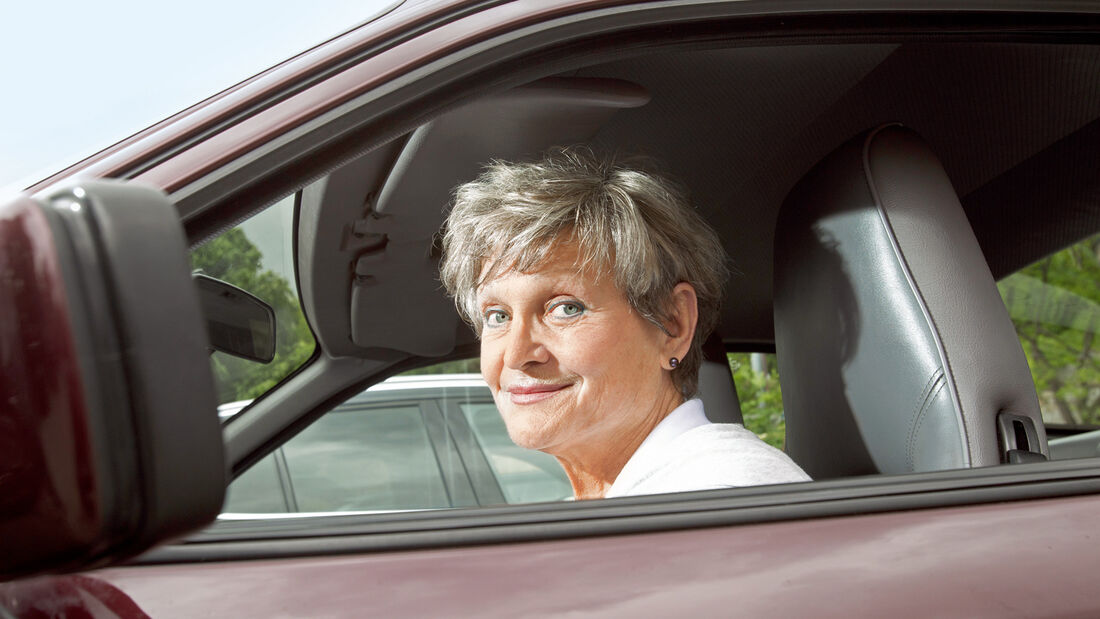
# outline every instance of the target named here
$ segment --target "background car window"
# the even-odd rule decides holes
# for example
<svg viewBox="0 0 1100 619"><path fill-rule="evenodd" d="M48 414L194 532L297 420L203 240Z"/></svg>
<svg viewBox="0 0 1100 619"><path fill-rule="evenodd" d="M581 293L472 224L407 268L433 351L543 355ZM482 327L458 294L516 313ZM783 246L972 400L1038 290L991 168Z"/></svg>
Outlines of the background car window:
<svg viewBox="0 0 1100 619"><path fill-rule="evenodd" d="M291 511L282 485L284 476L278 469L275 454L270 454L250 468L230 485L228 489L223 511L234 513L279 513Z"/></svg>
<svg viewBox="0 0 1100 619"><path fill-rule="evenodd" d="M563 500L573 493L561 466L549 455L520 448L511 441L490 392L476 370L478 359L467 359L421 368L396 376L358 394L320 418L252 467L230 485L223 515L272 514L287 512L328 512L409 510ZM220 406L220 415L227 419L250 402L246 400Z"/></svg>
<svg viewBox="0 0 1100 619"><path fill-rule="evenodd" d="M451 507L452 503L443 482L441 466L433 450L419 406L407 406L366 408L361 410L336 410L322 417L288 442L283 449L298 510L304 512L399 510Z"/></svg>
<svg viewBox="0 0 1100 619"><path fill-rule="evenodd" d="M508 503L519 503L562 500L572 496L572 488L558 461L550 455L518 446L512 442L499 412L493 402L481 403L463 403L458 406L465 417L495 476Z"/></svg>
<svg viewBox="0 0 1100 619"><path fill-rule="evenodd" d="M1100 343L1095 339L1100 323L1100 235L1096 235L1051 255L1001 280L998 286L1018 334L1032 373L1044 420L1048 427L1100 428Z"/></svg>
<svg viewBox="0 0 1100 619"><path fill-rule="evenodd" d="M272 362L266 364L242 359L219 352L210 356L220 403L251 399L264 393L303 364L313 353L316 343L304 317L297 294L292 234L295 215L295 196L291 195L191 251L193 269L246 290L272 306L276 316L276 353Z"/></svg>

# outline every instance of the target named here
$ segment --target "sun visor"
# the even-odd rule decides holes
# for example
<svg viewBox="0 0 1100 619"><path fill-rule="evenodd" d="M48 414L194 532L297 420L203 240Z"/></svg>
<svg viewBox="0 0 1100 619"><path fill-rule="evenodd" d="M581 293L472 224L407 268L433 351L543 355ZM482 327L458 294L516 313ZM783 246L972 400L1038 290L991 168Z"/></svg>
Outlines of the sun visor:
<svg viewBox="0 0 1100 619"><path fill-rule="evenodd" d="M552 146L585 143L621 109L642 106L650 99L643 87L619 80L592 78L550 78L463 106L415 130L406 142L366 214L347 228L342 248L354 251L350 301L351 340L360 347L381 347L426 356L438 356L450 352L455 345L458 316L438 281L438 254L432 252L433 239L441 225L454 187L477 176L482 166L491 159L530 159Z"/></svg>

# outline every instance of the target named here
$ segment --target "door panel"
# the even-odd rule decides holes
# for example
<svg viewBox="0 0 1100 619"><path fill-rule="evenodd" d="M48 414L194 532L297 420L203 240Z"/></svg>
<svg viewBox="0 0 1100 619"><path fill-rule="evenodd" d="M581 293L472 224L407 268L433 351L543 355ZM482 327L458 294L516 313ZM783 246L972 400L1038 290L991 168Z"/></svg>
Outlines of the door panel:
<svg viewBox="0 0 1100 619"><path fill-rule="evenodd" d="M800 616L833 617L946 614L970 617L1017 616L1095 616L1100 613L1100 600L1094 595L1095 540L1100 538L1100 497L1078 497L648 534L351 556L314 557L282 560L112 568L91 575L120 589L152 616L222 615L227 616L344 616L368 614L386 616L474 615L481 616L543 616L598 610L601 616L677 616L687 607L695 616Z"/></svg>

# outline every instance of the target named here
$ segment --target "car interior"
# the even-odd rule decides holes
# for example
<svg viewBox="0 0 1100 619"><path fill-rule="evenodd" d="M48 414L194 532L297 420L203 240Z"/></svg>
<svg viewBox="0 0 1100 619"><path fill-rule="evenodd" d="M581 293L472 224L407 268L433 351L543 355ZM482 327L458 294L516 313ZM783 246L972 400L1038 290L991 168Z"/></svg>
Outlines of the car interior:
<svg viewBox="0 0 1100 619"><path fill-rule="evenodd" d="M725 352L775 352L780 366L789 453L814 479L983 466L1043 459L1050 450L1026 359L996 287L996 280L1100 230L1100 182L1093 145L1100 136L1100 48L1040 41L907 39L839 43L814 42L751 46L701 43L613 52L560 66L519 86L491 89L431 117L407 133L348 161L300 190L296 228L297 288L318 349L311 361L225 424L227 447L237 475L337 404L370 385L407 369L477 354L477 341L438 284L438 235L452 190L492 159L529 159L554 145L589 144L599 152L639 158L685 185L695 205L724 241L733 272L699 389L713 421L738 422L742 417Z"/></svg>

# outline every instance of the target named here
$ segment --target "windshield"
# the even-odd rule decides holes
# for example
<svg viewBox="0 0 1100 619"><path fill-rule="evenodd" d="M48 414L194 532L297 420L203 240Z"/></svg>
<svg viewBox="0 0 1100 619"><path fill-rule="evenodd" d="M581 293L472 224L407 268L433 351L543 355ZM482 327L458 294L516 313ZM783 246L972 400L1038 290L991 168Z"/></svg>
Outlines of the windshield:
<svg viewBox="0 0 1100 619"><path fill-rule="evenodd" d="M7 95L0 100L0 133L4 138L0 154L0 195L13 193L237 83L356 26L401 3L396 0L323 0L314 3L198 0L184 4L140 2L136 0L108 0L104 2L55 4L50 2L10 3L4 9L5 36L0 38L0 74Z"/></svg>

